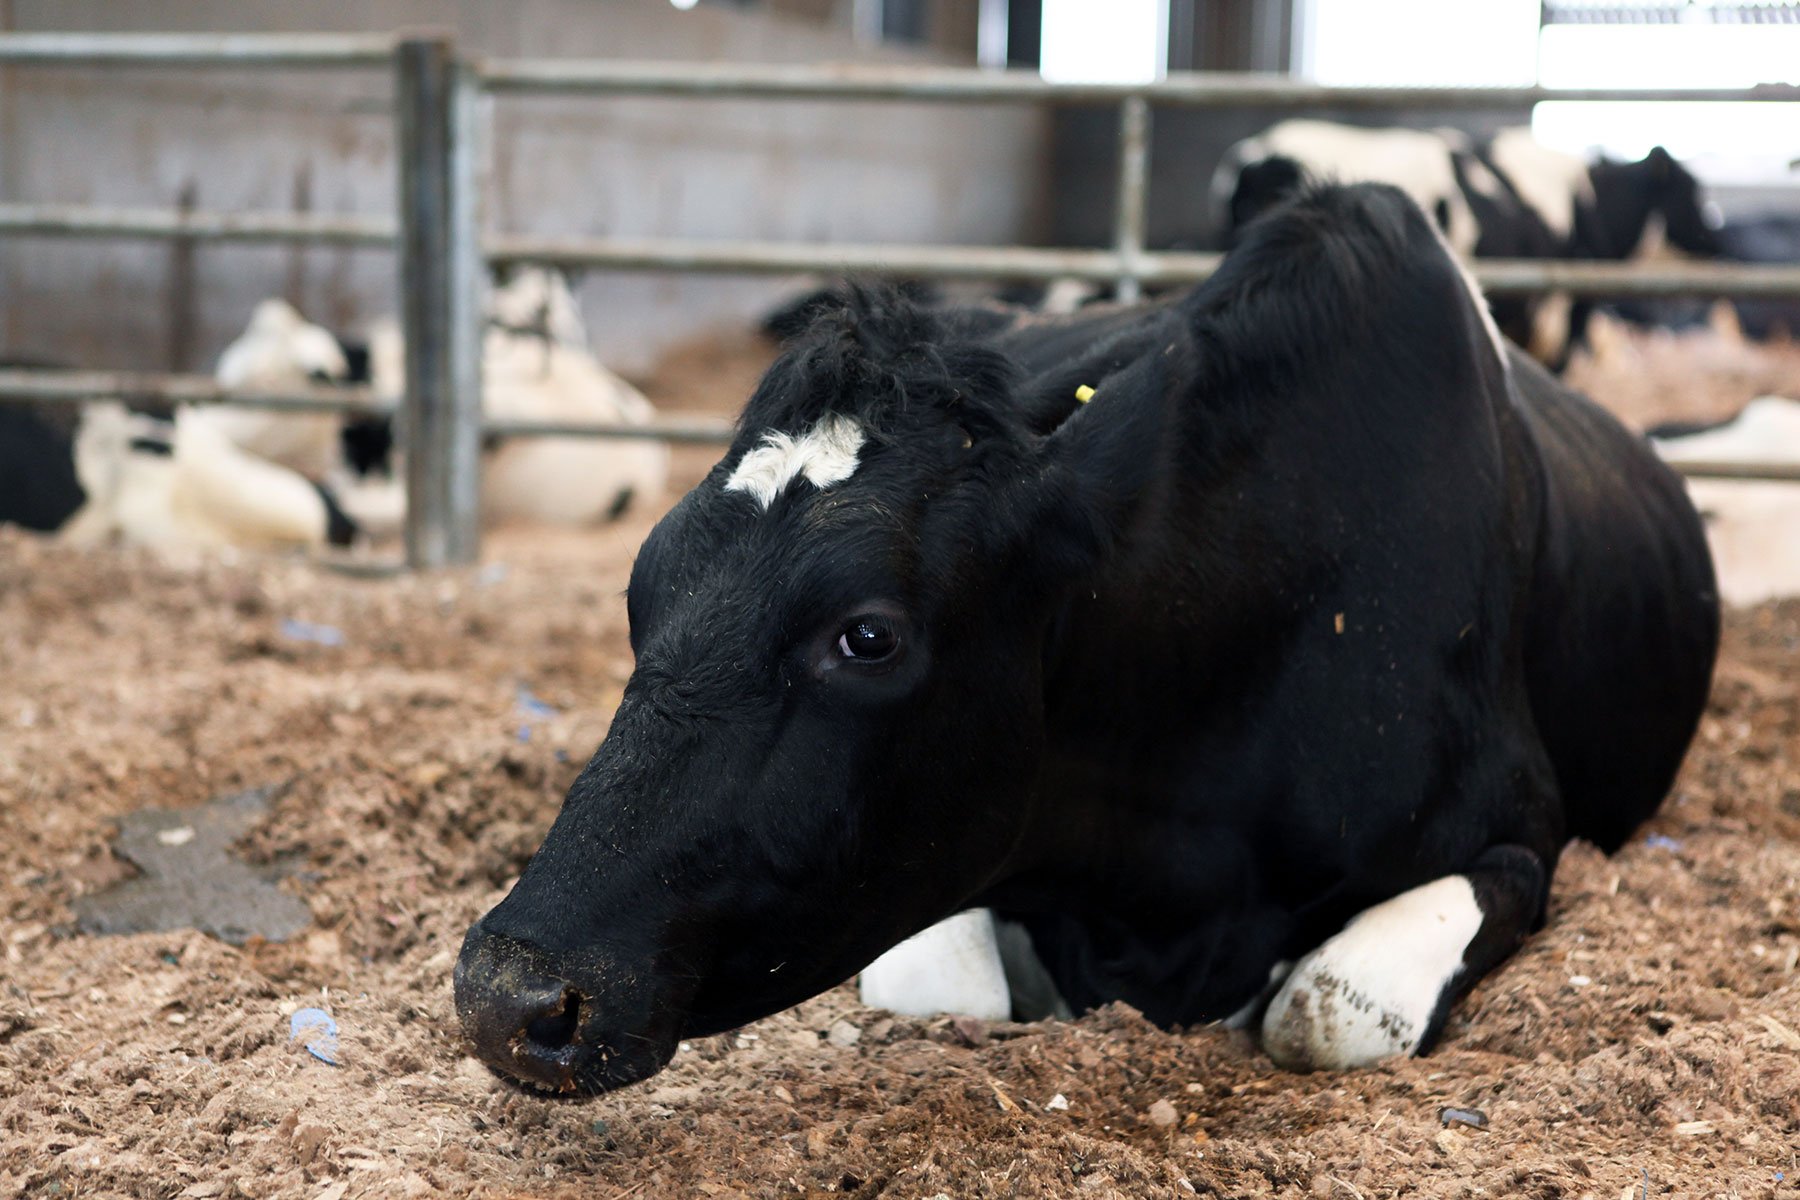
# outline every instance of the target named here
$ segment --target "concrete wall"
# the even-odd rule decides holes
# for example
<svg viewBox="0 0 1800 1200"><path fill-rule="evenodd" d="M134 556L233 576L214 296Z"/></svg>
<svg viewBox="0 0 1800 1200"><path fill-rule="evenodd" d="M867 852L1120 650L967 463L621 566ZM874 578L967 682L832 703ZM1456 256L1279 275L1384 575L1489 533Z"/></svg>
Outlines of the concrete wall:
<svg viewBox="0 0 1800 1200"><path fill-rule="evenodd" d="M496 102L494 176L487 225L516 232L871 241L1020 242L1048 231L1046 116L1024 105L982 108L770 102L513 99ZM386 72L223 72L14 68L0 71L0 199L168 207L188 193L201 209L391 212L396 187ZM93 366L206 369L261 296L284 293L317 318L345 328L395 310L396 261L387 250L219 246L21 239L0 245L0 327L6 351L49 354ZM846 22L748 14L705 5L681 13L662 0L369 0L356 6L313 0L0 0L0 22L13 31L375 31L422 26L451 27L469 54L753 61L838 61L871 56L851 42ZM581 281L580 295L605 357L624 371L641 370L663 346L710 325L742 321L793 286L794 281L598 273ZM883 58L930 62L932 51L886 51Z"/></svg>

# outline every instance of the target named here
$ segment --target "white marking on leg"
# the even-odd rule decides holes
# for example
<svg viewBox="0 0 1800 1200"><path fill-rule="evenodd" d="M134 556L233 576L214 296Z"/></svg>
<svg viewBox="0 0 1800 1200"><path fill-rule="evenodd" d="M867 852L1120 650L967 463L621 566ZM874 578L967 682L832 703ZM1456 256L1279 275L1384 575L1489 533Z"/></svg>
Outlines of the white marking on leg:
<svg viewBox="0 0 1800 1200"><path fill-rule="evenodd" d="M1454 875L1430 882L1364 911L1335 936L1301 960L1270 1005L1263 1023L1263 1046L1277 1063L1292 1070L1354 1069L1418 1049L1441 996L1464 968L1464 953L1482 925L1482 913L1467 877Z"/></svg>
<svg viewBox="0 0 1800 1200"><path fill-rule="evenodd" d="M863 1003L909 1016L967 1015L989 1020L1005 1020L1011 1015L1011 1000L995 935L993 916L988 909L970 909L941 921L887 951L861 972L858 985Z"/></svg>
<svg viewBox="0 0 1800 1200"><path fill-rule="evenodd" d="M1636 242L1626 257L1628 262L1681 262L1692 258L1668 242L1665 220L1661 213L1653 212L1647 216Z"/></svg>
<svg viewBox="0 0 1800 1200"><path fill-rule="evenodd" d="M1553 292L1542 296L1532 314L1529 352L1541 363L1554 363L1569 346L1573 297L1566 292Z"/></svg>
<svg viewBox="0 0 1800 1200"><path fill-rule="evenodd" d="M725 490L748 492L765 511L779 494L798 476L822 489L852 477L859 464L859 453L865 439L860 425L851 418L835 415L824 418L811 430L797 437L776 430L765 434L761 445L745 453L726 483Z"/></svg>

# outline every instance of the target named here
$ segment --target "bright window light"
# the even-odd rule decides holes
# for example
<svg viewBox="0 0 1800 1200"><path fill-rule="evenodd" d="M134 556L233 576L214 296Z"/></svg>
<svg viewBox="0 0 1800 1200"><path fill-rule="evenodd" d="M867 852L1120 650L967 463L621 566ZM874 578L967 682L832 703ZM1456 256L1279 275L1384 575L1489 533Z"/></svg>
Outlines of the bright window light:
<svg viewBox="0 0 1800 1200"><path fill-rule="evenodd" d="M1540 6L1538 0L1311 0L1306 0L1300 24L1303 40L1298 56L1301 73L1322 84L1343 86L1528 86L1533 80Z"/></svg>
<svg viewBox="0 0 1800 1200"><path fill-rule="evenodd" d="M1540 27L1540 0L1302 0L1301 39L1296 55L1301 73L1321 83L1343 86L1405 85L1599 87L1610 88L1745 87L1764 82L1800 83L1800 25L1719 25L1698 21L1659 25L1587 24ZM1789 104L1633 103L1539 104L1532 119L1533 130L1545 143L1581 156L1639 157L1661 144L1709 183L1800 183L1789 163L1800 157L1800 118Z"/></svg>
<svg viewBox="0 0 1800 1200"><path fill-rule="evenodd" d="M1064 83L1134 83L1151 81L1164 75L1167 59L1167 5L1157 0L1045 0L1042 11L1040 69L1045 80Z"/></svg>
<svg viewBox="0 0 1800 1200"><path fill-rule="evenodd" d="M671 5L680 10L690 10L696 6L698 0L670 0Z"/></svg>
<svg viewBox="0 0 1800 1200"><path fill-rule="evenodd" d="M1576 154L1637 158L1660 144L1709 183L1772 183L1795 179L1788 162L1800 156L1800 117L1788 103L1548 103L1536 107L1533 132L1546 143ZM1765 82L1800 83L1800 26L1686 24L1651 26L1566 25L1546 27L1541 38L1540 79L1548 87L1746 87Z"/></svg>
<svg viewBox="0 0 1800 1200"><path fill-rule="evenodd" d="M1690 23L1675 25L1556 25L1545 28L1541 39L1539 77L1544 86L1562 87L1731 88L1763 82L1800 83L1800 25L1723 25Z"/></svg>

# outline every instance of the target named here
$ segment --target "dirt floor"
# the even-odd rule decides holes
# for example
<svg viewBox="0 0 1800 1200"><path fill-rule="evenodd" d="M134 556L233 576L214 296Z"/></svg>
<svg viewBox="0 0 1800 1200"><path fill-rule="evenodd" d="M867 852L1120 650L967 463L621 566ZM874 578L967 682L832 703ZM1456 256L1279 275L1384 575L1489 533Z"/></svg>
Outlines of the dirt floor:
<svg viewBox="0 0 1800 1200"><path fill-rule="evenodd" d="M1745 340L1730 305L1714 304L1706 326L1678 330L1635 328L1601 312L1589 322L1587 346L1577 351L1564 377L1571 385L1600 400L1634 427L1648 428L1662 422L1706 422L1729 418L1753 398L1769 395L1800 398L1800 344L1786 336L1764 341Z"/></svg>
<svg viewBox="0 0 1800 1200"><path fill-rule="evenodd" d="M1436 1054L1363 1072L1305 1077L1279 1072L1244 1036L1219 1029L1161 1032L1123 1008L1038 1027L898 1020L863 1009L845 987L733 1035L691 1042L649 1083L583 1104L543 1100L505 1087L464 1053L450 1004L450 970L462 933L521 868L607 723L629 669L621 589L649 513L602 532L497 534L480 570L362 580L293 560L169 563L111 551L79 552L0 533L0 1196L293 1197L314 1200L431 1195L637 1197L1293 1196L1765 1197L1800 1193L1800 812L1800 602L1732 614L1713 704L1679 787L1658 819L1613 860L1577 846L1563 859L1548 927L1458 1009ZM122 825L173 850L189 826L143 827L145 809L185 809L258 787L272 790L235 849L255 872L307 906L311 923L290 941L234 945L189 929L109 937L81 933L76 913L136 872L109 849ZM303 1006L327 1009L339 1026L334 1066L290 1040L290 1017ZM760 352L741 345L683 369L742 391ZM1445 1106L1481 1109L1487 1129L1443 1126ZM685 452L683 478L697 478L706 456Z"/></svg>

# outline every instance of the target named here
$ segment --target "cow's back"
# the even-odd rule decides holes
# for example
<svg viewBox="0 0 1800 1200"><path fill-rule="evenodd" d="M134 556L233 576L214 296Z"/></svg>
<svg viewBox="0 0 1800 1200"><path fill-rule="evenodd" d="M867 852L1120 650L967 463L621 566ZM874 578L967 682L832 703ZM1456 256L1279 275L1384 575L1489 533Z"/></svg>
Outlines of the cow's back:
<svg viewBox="0 0 1800 1200"><path fill-rule="evenodd" d="M1704 529L1679 477L1609 414L1560 383L1524 354L1513 354L1513 371L1528 428L1544 465L1544 503L1524 660L1533 713L1563 794L1568 833L1613 851L1656 809L1671 785L1700 718L1709 690L1719 633L1718 597Z"/></svg>
<svg viewBox="0 0 1800 1200"><path fill-rule="evenodd" d="M1229 148L1211 184L1215 203L1224 207L1227 224L1235 230L1309 182L1384 183L1400 188L1418 204L1460 254L1471 254L1479 234L1475 217L1457 179L1451 143L1441 132L1394 127L1370 128L1308 118L1289 118Z"/></svg>
<svg viewBox="0 0 1800 1200"><path fill-rule="evenodd" d="M49 533L59 529L81 506L86 497L75 471L71 436L30 409L0 406L0 523L13 523L30 530Z"/></svg>

